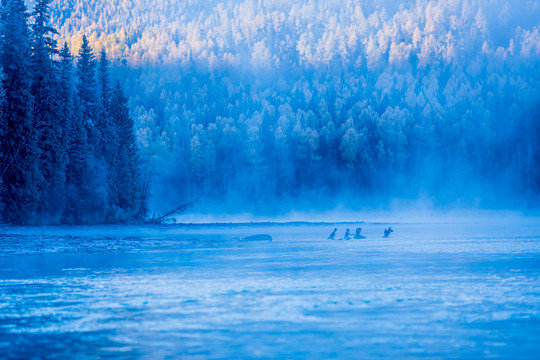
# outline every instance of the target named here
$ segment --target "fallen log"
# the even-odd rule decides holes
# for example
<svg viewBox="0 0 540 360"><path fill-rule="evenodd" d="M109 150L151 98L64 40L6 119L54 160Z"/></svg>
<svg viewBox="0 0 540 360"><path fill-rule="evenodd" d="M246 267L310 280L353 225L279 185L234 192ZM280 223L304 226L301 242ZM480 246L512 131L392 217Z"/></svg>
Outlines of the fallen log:
<svg viewBox="0 0 540 360"><path fill-rule="evenodd" d="M163 215L158 217L151 220L151 223L159 223L163 220L171 216L180 214L180 213L184 212L200 203L200 198L196 198L198 199L193 200L178 207L170 211Z"/></svg>

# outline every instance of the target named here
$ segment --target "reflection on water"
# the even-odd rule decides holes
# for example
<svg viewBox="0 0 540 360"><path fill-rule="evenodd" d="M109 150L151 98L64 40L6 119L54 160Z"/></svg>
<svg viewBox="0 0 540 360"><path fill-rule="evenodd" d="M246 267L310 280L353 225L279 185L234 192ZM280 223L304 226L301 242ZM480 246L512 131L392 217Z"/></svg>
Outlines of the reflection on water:
<svg viewBox="0 0 540 360"><path fill-rule="evenodd" d="M480 357L535 358L540 351L540 225L510 229L506 226L398 225L389 239L382 239L379 225L363 225L365 240L338 241L324 240L333 227L285 226L256 230L272 234L274 241L246 243L231 239L253 229L205 229L206 236L213 231L220 240L204 246L194 244L170 249L68 254L64 253L0 257L0 352L10 357L81 358L160 358L186 355L192 358L304 358L449 357L476 358ZM182 236L176 233L161 236Z"/></svg>

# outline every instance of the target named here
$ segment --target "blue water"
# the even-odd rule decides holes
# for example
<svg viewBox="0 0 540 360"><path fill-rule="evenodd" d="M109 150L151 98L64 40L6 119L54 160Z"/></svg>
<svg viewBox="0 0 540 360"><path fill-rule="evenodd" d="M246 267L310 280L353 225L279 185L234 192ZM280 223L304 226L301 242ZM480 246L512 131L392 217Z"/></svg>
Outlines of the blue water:
<svg viewBox="0 0 540 360"><path fill-rule="evenodd" d="M47 230L58 239L53 248L48 248L41 238L27 236L37 229L12 229L12 233L22 233L19 239L2 239L0 257L0 358L164 358L217 359L246 358L492 358L537 359L540 352L540 222L529 220L519 224L495 222L391 224L396 231L387 240L381 237L385 224L337 225L341 237L346 227L362 226L366 240L325 240L335 225L232 226L228 227L102 228L62 228ZM73 233L90 243L97 241L102 233L112 245L90 250L72 240L61 240L66 233ZM243 242L236 238L263 232L273 236L273 242ZM142 235L140 239L132 239L128 246L112 246L121 233ZM153 241L160 246L148 246Z"/></svg>

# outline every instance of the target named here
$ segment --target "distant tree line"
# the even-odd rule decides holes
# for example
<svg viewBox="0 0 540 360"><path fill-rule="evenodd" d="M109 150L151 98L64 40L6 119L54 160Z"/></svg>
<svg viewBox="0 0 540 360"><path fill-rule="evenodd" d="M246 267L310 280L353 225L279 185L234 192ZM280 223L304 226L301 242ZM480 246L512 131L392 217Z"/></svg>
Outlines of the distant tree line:
<svg viewBox="0 0 540 360"><path fill-rule="evenodd" d="M119 83L111 84L108 59L104 50L97 60L86 37L75 60L66 43L59 49L55 38L57 31L50 26L50 0L35 1L34 10L30 15L23 0L2 0L0 14L0 213L3 222L16 224L83 223L125 222L139 219L146 214L146 196L145 187L141 180L138 151L136 145L133 121L128 110L128 102Z"/></svg>
<svg viewBox="0 0 540 360"><path fill-rule="evenodd" d="M217 205L211 211L227 211L226 202L239 211L286 211L292 207L378 206L396 198L424 198L437 204L471 204L475 206L539 206L540 190L540 8L537 1L477 0L458 1L436 0L389 1L385 0L288 0L188 1L168 0L56 0L51 4L52 22L74 53L82 46L84 33L94 50L105 49L114 66L110 70L124 80L123 87L129 98L145 173L152 173L151 209L161 212L202 195Z"/></svg>
<svg viewBox="0 0 540 360"><path fill-rule="evenodd" d="M314 206L335 206L341 202L352 206L379 205L394 197L423 197L438 204L463 203L475 206L536 206L540 193L540 44L539 7L526 2L417 0L403 2L373 1L235 1L179 2L172 0L131 0L118 12L95 10L117 6L105 0L74 1L60 0L55 18L64 35L75 47L81 38L76 29L107 29L107 35L91 35L88 40L138 67L122 67L115 70L128 75L125 88L132 97L131 105L143 157L154 168L153 198L157 206L203 195L221 204L229 201L241 211L250 203L255 211L264 211L273 203L278 211L310 198Z"/></svg>
<svg viewBox="0 0 540 360"><path fill-rule="evenodd" d="M375 206L386 203L393 197L413 198L424 197L438 205L461 203L476 206L533 206L540 192L540 103L531 84L540 84L537 70L523 68L531 76L509 81L515 74L495 73L488 78L470 76L461 68L441 66L411 75L409 71L389 71L381 74L340 72L317 70L295 73L275 74L277 81L262 81L255 76L204 72L199 69L181 70L162 69L132 70L125 88L137 99L132 113L135 119L143 158L152 160L155 177L152 193L162 204L171 199L188 199L201 196L244 209L251 204L253 211L279 211L288 206L335 206L344 200L348 206ZM172 200L163 210L174 205Z"/></svg>

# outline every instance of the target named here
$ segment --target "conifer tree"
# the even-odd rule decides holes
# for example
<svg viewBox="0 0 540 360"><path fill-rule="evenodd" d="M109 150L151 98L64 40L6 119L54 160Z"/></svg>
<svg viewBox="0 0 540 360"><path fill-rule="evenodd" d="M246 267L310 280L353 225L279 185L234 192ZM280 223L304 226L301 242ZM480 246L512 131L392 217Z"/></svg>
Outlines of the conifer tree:
<svg viewBox="0 0 540 360"><path fill-rule="evenodd" d="M101 102L101 106L108 112L110 112L111 92L110 82L109 75L109 62L105 48L100 53L99 65L98 67L99 79Z"/></svg>
<svg viewBox="0 0 540 360"><path fill-rule="evenodd" d="M87 215L92 202L92 190L88 188L88 184L93 175L91 172L89 161L91 154L87 136L87 128L79 112L75 112L72 119L70 133L69 154L69 158L66 175L67 185L67 201L63 217L63 222L73 224L89 222Z"/></svg>
<svg viewBox="0 0 540 360"><path fill-rule="evenodd" d="M73 58L66 43L65 42L59 54L60 58L59 94L61 107L59 113L61 120L65 125L67 135L63 137L64 144L68 150L68 161L66 165L66 202L63 213L62 222L67 223L75 223L77 219L81 217L79 208L79 197L78 189L83 180L82 169L85 165L84 159L88 156L87 151L86 128L80 124L80 117L74 118L75 114L74 110L73 77Z"/></svg>
<svg viewBox="0 0 540 360"><path fill-rule="evenodd" d="M71 127L71 139L68 168L69 190L69 204L66 209L64 218L66 222L81 223L100 223L104 221L107 205L108 190L106 165L96 152L99 143L100 133L98 126L98 102L95 75L95 62L93 54L87 39L84 37L77 64L77 73L78 77L76 102Z"/></svg>
<svg viewBox="0 0 540 360"><path fill-rule="evenodd" d="M128 101L124 95L120 84L118 81L112 96L111 107L111 115L115 122L118 139L118 153L115 165L115 175L114 180L116 185L116 204L122 211L125 219L132 219L138 217L144 216L146 209L146 199L142 196L138 153L136 143L133 120L129 114Z"/></svg>
<svg viewBox="0 0 540 360"><path fill-rule="evenodd" d="M111 108L112 94L110 86L109 73L109 63L105 50L102 50L99 58L97 79L98 83L100 103L96 126L98 128L100 135L96 151L97 156L105 163L107 175L108 195L108 202L107 217L106 221L111 222L116 221L115 217L116 209L115 205L116 193L116 187L114 181L114 168L118 150L118 141L116 131L111 115Z"/></svg>
<svg viewBox="0 0 540 360"><path fill-rule="evenodd" d="M3 70L0 65L0 165L3 164L3 152L2 145L1 141L3 140L3 136L5 125L6 127L5 120L3 114L4 107L5 95L3 80L4 79ZM0 192L1 190L2 178L0 175ZM2 31L1 23L0 24L0 35ZM0 200L0 212L1 210L2 203ZM2 169L0 166L0 174L2 174ZM1 191L0 194L1 196Z"/></svg>
<svg viewBox="0 0 540 360"><path fill-rule="evenodd" d="M0 18L0 212L3 221L20 224L51 223L100 223L104 221L128 221L143 216L146 211L146 199L141 195L141 184L133 121L129 114L127 102L119 83L115 89L110 86L109 63L105 51L101 52L99 63L95 59L88 41L84 36L77 63L77 83L73 79L73 59L66 43L58 53L54 36L57 32L48 25L50 0L37 0L34 9L34 21L29 29L27 21L29 16L23 0L1 0Z"/></svg>
<svg viewBox="0 0 540 360"><path fill-rule="evenodd" d="M59 53L60 61L59 66L60 70L59 77L59 91L58 95L60 99L60 105L59 116L66 132L62 138L62 142L66 149L69 145L69 141L71 128L71 119L74 110L73 97L74 97L73 90L73 58L66 42Z"/></svg>
<svg viewBox="0 0 540 360"><path fill-rule="evenodd" d="M60 113L62 100L59 96L59 70L53 56L57 54L56 43L53 36L58 32L48 25L50 16L49 11L50 0L38 0L34 8L34 22L32 26L32 94L34 98L33 118L37 125L40 153L40 173L43 180L40 185L40 198L38 210L41 221L52 222L59 222L65 201L65 169L67 161L67 149L63 139L67 134L66 124Z"/></svg>
<svg viewBox="0 0 540 360"><path fill-rule="evenodd" d="M88 128L89 132L89 140L91 145L95 145L99 134L94 134L95 130L97 109L98 107L97 91L95 73L95 58L86 36L83 36L83 40L77 64L77 73L78 77L77 88L77 93L79 100L79 108L83 121Z"/></svg>
<svg viewBox="0 0 540 360"><path fill-rule="evenodd" d="M4 129L6 125L5 119L3 115L5 96L3 80L4 79L2 67L0 65L0 220L2 217L3 204L2 199L3 170L4 162L2 142L3 140ZM2 30L1 23L0 24L0 34Z"/></svg>
<svg viewBox="0 0 540 360"><path fill-rule="evenodd" d="M12 223L25 224L34 222L39 195L38 191L39 175L38 163L39 151L37 144L36 124L33 119L32 114L33 98L31 93L30 38L27 22L28 16L27 10L24 0L2 0L0 12L0 19L2 35L0 39L0 65L3 69L4 75L2 83L5 93L2 111L4 119L4 131L0 140L3 156L0 176L2 181L3 220Z"/></svg>

